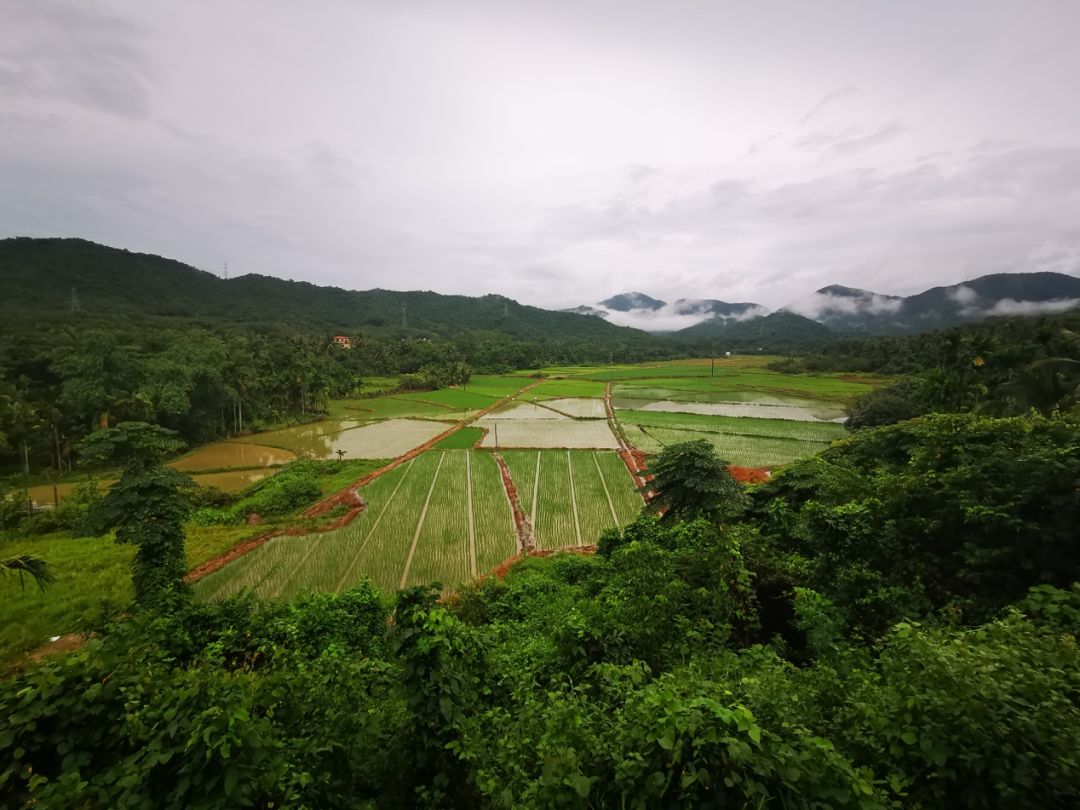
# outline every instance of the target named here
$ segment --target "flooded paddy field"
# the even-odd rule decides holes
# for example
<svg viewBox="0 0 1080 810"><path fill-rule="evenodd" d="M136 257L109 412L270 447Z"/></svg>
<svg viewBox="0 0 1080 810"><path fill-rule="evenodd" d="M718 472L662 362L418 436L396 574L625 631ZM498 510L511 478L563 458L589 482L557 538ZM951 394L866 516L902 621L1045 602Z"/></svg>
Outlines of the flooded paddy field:
<svg viewBox="0 0 1080 810"><path fill-rule="evenodd" d="M183 472L215 471L232 468L237 469L246 469L277 466L285 464L295 459L296 454L286 449L236 441L221 441L199 447L191 453L175 461L170 462L168 466Z"/></svg>

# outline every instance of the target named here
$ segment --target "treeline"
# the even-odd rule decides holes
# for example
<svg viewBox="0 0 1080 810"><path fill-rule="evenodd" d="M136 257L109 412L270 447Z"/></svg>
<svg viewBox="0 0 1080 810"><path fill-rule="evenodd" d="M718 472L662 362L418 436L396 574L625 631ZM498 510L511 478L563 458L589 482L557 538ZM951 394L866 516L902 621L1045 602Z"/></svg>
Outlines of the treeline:
<svg viewBox="0 0 1080 810"><path fill-rule="evenodd" d="M351 351L335 345L329 333L279 327L262 330L155 319L68 317L51 326L13 327L0 338L0 470L66 470L73 464L75 444L94 429L127 421L143 421L173 429L188 444L202 443L268 424L310 418L326 411L328 400L362 394L364 376L398 376L403 389L432 389L465 382L471 372L502 372L551 364L644 360L658 354L630 345L577 341L551 342L522 341L497 332L466 332L450 340L420 333L401 339L354 335Z"/></svg>
<svg viewBox="0 0 1080 810"><path fill-rule="evenodd" d="M1080 428L1063 418L941 415L854 435L816 457L791 464L764 485L742 492L704 442L678 446L653 463L665 512L603 535L597 555L531 559L440 602L437 589L410 589L388 599L365 583L342 595L314 595L287 605L242 598L136 615L73 655L41 664L0 685L0 802L8 806L315 807L849 807L864 810L905 807L1074 807L1080 800L1080 559L1075 529L1080 519Z"/></svg>
<svg viewBox="0 0 1080 810"><path fill-rule="evenodd" d="M771 364L772 369L793 373L847 371L902 375L906 378L865 396L849 407L849 427L863 427L890 424L925 413L976 411L990 415L1020 414L1033 409L1047 415L1056 409L1068 410L1080 407L1080 310L1053 316L1037 317L993 318L976 324L905 337L853 338L834 341L815 354L784 359Z"/></svg>

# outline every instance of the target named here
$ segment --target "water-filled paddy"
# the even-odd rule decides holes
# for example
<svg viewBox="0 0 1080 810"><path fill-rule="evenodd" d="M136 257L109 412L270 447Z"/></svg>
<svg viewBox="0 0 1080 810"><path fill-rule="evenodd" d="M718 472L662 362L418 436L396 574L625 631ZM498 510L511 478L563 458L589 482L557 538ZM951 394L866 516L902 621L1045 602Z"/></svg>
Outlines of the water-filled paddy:
<svg viewBox="0 0 1080 810"><path fill-rule="evenodd" d="M744 417L760 419L776 419L811 422L843 422L844 418L842 411L822 405L810 405L798 406L786 404L757 402L706 402L660 401L637 405L636 410L732 417Z"/></svg>
<svg viewBox="0 0 1080 810"><path fill-rule="evenodd" d="M618 449L618 443L605 420L547 419L500 419L493 416L477 420L477 425L489 429L481 445L486 448L500 447L519 448L577 448Z"/></svg>
<svg viewBox="0 0 1080 810"><path fill-rule="evenodd" d="M507 420L569 420L570 416L542 406L524 402L513 402L493 410L480 421L485 422L490 419Z"/></svg>
<svg viewBox="0 0 1080 810"><path fill-rule="evenodd" d="M238 492L255 483L271 476L278 472L274 467L246 470L231 470L222 472L195 474L191 476L198 486L213 486L228 492ZM58 502L63 502L71 498L78 484L74 482L61 482L63 483L37 485L29 487L28 494L35 507L54 505ZM104 479L98 482L101 489L106 489L114 483L116 479ZM23 495L22 490L11 492L11 497L22 499Z"/></svg>
<svg viewBox="0 0 1080 810"><path fill-rule="evenodd" d="M344 451L349 459L364 458L379 459L399 456L448 430L452 425L448 423L428 420L392 419L339 432L332 436L329 451L323 458L333 458L339 449Z"/></svg>
<svg viewBox="0 0 1080 810"><path fill-rule="evenodd" d="M582 398L545 399L544 405L574 418L601 419L606 418L606 410L603 399Z"/></svg>
<svg viewBox="0 0 1080 810"><path fill-rule="evenodd" d="M296 455L288 450L243 442L233 441L222 441L203 446L190 454L167 465L184 472L190 472L231 469L250 469L260 467L268 467L285 464L295 459Z"/></svg>
<svg viewBox="0 0 1080 810"><path fill-rule="evenodd" d="M331 456L333 445L333 437L345 430L361 426L365 423L359 420L339 419L332 419L246 436L236 440L243 443L284 448L299 456L306 456L316 458L327 458Z"/></svg>

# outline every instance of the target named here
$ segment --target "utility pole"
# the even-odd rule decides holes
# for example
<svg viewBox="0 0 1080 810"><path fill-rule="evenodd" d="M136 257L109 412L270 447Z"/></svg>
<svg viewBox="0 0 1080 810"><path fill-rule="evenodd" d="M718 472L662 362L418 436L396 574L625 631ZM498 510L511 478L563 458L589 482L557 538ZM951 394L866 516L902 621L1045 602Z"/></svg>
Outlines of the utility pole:
<svg viewBox="0 0 1080 810"><path fill-rule="evenodd" d="M70 293L70 303L72 312L77 312L81 311L81 308L76 287L72 287Z"/></svg>

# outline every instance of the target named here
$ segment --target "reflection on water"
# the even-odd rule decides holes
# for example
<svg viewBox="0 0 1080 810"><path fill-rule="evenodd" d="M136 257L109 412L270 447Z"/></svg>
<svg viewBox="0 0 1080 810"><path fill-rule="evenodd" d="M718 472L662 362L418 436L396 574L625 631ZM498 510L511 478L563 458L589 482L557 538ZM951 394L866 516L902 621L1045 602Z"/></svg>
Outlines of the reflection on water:
<svg viewBox="0 0 1080 810"><path fill-rule="evenodd" d="M844 422L843 412L833 409L800 407L791 405L760 402L710 402L660 401L636 405L639 410L646 411L680 413L732 417L742 417L789 420L811 422Z"/></svg>
<svg viewBox="0 0 1080 810"><path fill-rule="evenodd" d="M278 470L274 468L262 468L264 469L242 470L197 474L191 476L198 486L213 486L228 492L238 492L255 483L276 474ZM54 505L58 502L63 502L71 497L77 485L76 483L65 482L61 483L30 486L28 490L29 497L35 507ZM103 490L115 483L115 479L107 479L98 483ZM10 497L21 500L24 496L21 489L10 493Z"/></svg>
<svg viewBox="0 0 1080 810"><path fill-rule="evenodd" d="M230 441L224 441L203 446L187 456L169 464L173 468L185 472L234 468L254 468L285 464L295 459L295 455L287 450L253 444Z"/></svg>
<svg viewBox="0 0 1080 810"><path fill-rule="evenodd" d="M343 431L360 426L363 422L355 420L324 420L319 422L246 436L235 440L246 444L271 445L288 449L297 456L308 456L321 459L331 458L335 437Z"/></svg>

